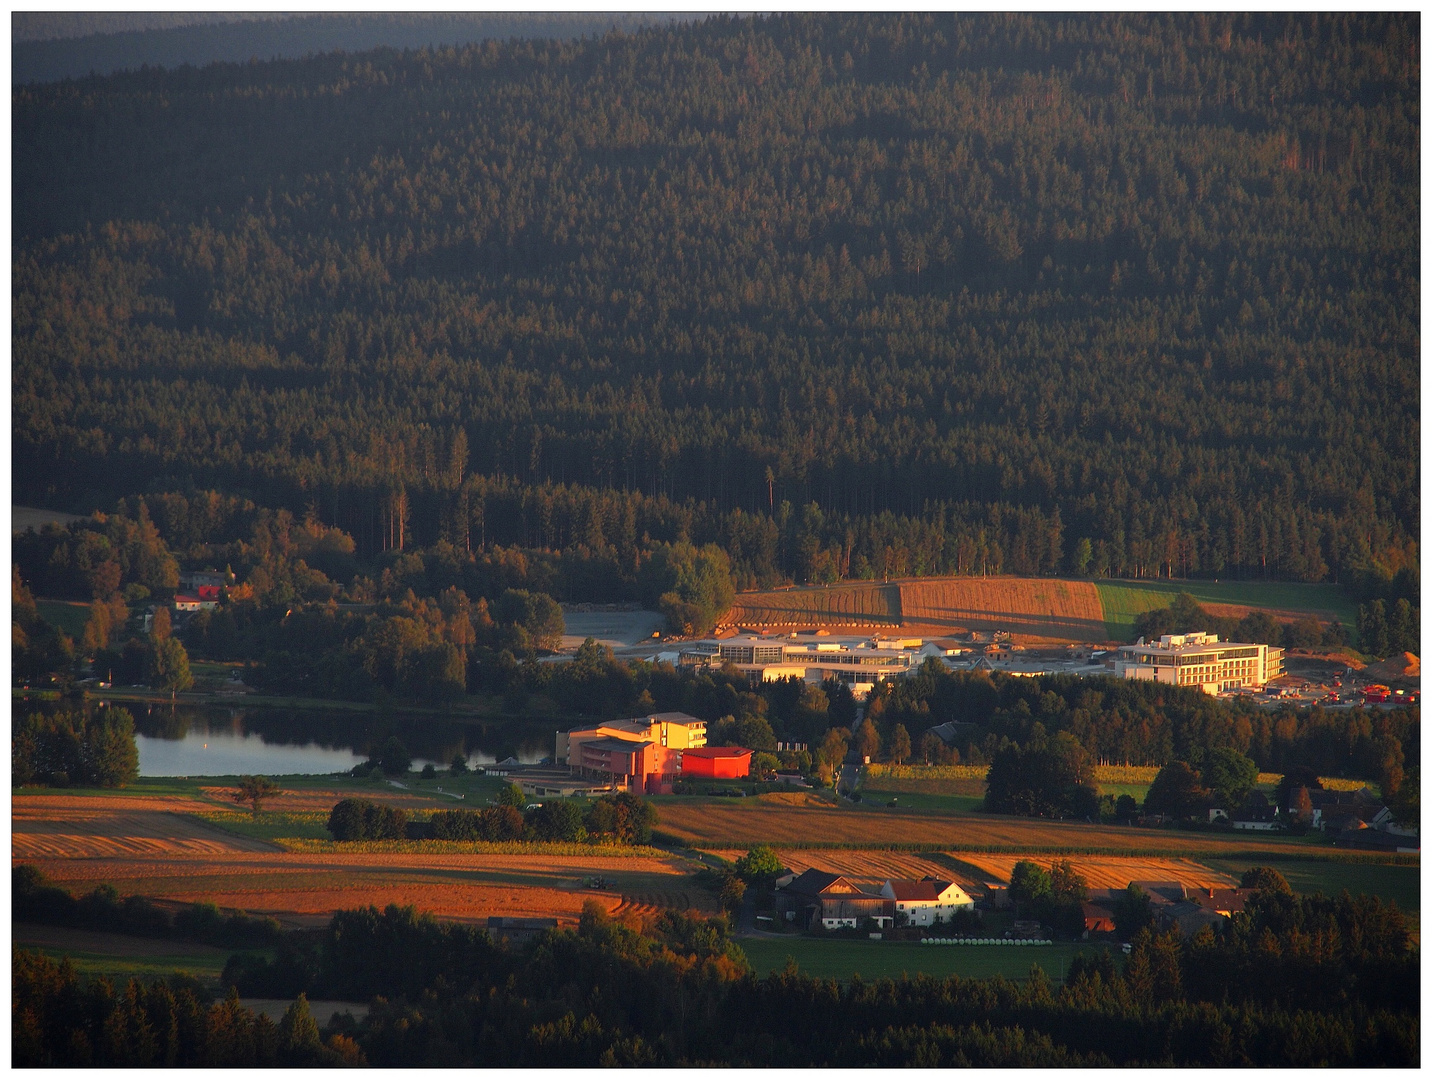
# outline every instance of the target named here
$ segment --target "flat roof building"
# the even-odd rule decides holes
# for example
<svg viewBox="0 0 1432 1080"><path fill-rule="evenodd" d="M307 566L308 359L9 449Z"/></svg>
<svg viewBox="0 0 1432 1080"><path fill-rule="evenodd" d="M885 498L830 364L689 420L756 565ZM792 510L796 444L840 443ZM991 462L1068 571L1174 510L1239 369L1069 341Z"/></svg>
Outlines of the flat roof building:
<svg viewBox="0 0 1432 1080"><path fill-rule="evenodd" d="M580 775L603 779L617 788L654 791L663 784L669 784L680 770L681 753L686 749L704 747L706 743L706 722L682 712L665 712L629 719L610 721L556 733L555 763L567 766Z"/></svg>
<svg viewBox="0 0 1432 1080"><path fill-rule="evenodd" d="M850 685L857 699L863 698L880 679L906 675L923 660L922 639L873 639L865 637L833 637L823 634L791 634L787 636L744 634L729 638L692 642L682 649L678 660L679 666L692 667L735 665L755 683L793 677L816 684L832 677Z"/></svg>
<svg viewBox="0 0 1432 1080"><path fill-rule="evenodd" d="M1243 687L1262 686L1282 674L1283 649L1263 644L1220 642L1217 635L1199 632L1161 636L1157 644L1138 643L1119 648L1114 663L1115 674L1122 678L1139 679L1199 688L1211 694Z"/></svg>

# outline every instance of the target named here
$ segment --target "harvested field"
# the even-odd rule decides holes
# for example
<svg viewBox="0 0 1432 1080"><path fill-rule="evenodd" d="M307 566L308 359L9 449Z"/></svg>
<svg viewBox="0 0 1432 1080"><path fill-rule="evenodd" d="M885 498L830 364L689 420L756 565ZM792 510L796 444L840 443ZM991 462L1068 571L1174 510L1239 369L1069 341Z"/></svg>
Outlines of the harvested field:
<svg viewBox="0 0 1432 1080"><path fill-rule="evenodd" d="M848 582L837 585L762 591L737 594L734 605L725 621L732 625L755 628L780 627L848 626L866 628L893 628L901 625L901 587L895 584Z"/></svg>
<svg viewBox="0 0 1432 1080"><path fill-rule="evenodd" d="M1079 856L1075 855L1068 860L1076 871L1083 876L1091 889L1115 888L1122 889L1132 881L1177 881L1190 888L1226 888L1238 885L1234 878L1187 859L1159 858L1155 857L1122 859ZM988 879L1009 882L1014 865L1023 857L955 852L956 857L979 870ZM1036 858L1031 860L1047 868L1052 860Z"/></svg>
<svg viewBox="0 0 1432 1080"><path fill-rule="evenodd" d="M715 802L665 803L661 808L661 831L701 849L734 849L763 844L790 849L912 847L923 846L942 851L993 851L1001 853L1089 853L1109 855L1188 857L1238 852L1266 852L1290 855L1310 849L1310 842L1240 834L1206 834L1071 822L1057 822L975 814L942 814L871 808L763 805L759 800L720 803Z"/></svg>
<svg viewBox="0 0 1432 1080"><path fill-rule="evenodd" d="M22 808L34 814L53 811L72 810L81 811L102 808L105 812L144 811L176 813L190 813L209 810L213 807L203 800L181 796L156 796L113 794L94 795L46 792L42 794L32 793L36 789L21 789L12 795L12 813L18 813Z"/></svg>
<svg viewBox="0 0 1432 1080"><path fill-rule="evenodd" d="M274 844L224 833L190 816L133 806L173 805L183 800L88 797L19 796L14 799L14 860L34 863L51 879L80 893L99 883L113 884L123 894L181 903L204 900L298 924L322 924L336 910L370 905L412 905L451 920L477 920L493 915L548 916L574 921L589 897L614 910L624 894L655 909L664 904L714 910L714 898L691 886L691 864L666 854L504 853L303 852L279 850ZM607 889L589 889L584 880L604 878ZM212 803L189 800L197 810L211 811ZM297 796L330 799L322 790Z"/></svg>
<svg viewBox="0 0 1432 1080"><path fill-rule="evenodd" d="M586 899L595 898L610 910L620 905L622 894L645 897L685 894L684 907L715 907L700 891L688 887L687 867L676 859L553 858L549 856L403 856L387 854L307 855L276 852L200 857L147 857L36 861L45 874L58 883L81 890L94 883L109 882L123 893L184 903L203 900L299 924L324 923L333 911L369 905L412 905L443 918L472 922L492 915L547 916L576 920ZM613 885L610 890L588 889L583 880L600 876Z"/></svg>
<svg viewBox="0 0 1432 1080"><path fill-rule="evenodd" d="M935 854L883 851L860 851L856 850L820 851L793 849L777 849L776 853L783 866L799 873L811 868L846 876L857 882L879 883L889 878L921 878L927 875L959 880L948 861ZM746 853L740 849L723 849L712 853L733 862Z"/></svg>
<svg viewBox="0 0 1432 1080"><path fill-rule="evenodd" d="M1104 642L1107 638L1104 614L1097 588L1091 582L1041 578L997 577L922 578L899 583L902 628L934 633L975 630L988 631L1003 630L1022 640Z"/></svg>
<svg viewBox="0 0 1432 1080"><path fill-rule="evenodd" d="M129 810L111 806L107 800L83 799L84 805L59 806L49 799L50 805L34 806L28 797L17 796L12 804L12 857L20 860L85 859L146 855L192 854L196 855L275 850L274 846L259 840L240 837L215 829L189 816L152 809ZM116 803L163 802L116 799Z"/></svg>

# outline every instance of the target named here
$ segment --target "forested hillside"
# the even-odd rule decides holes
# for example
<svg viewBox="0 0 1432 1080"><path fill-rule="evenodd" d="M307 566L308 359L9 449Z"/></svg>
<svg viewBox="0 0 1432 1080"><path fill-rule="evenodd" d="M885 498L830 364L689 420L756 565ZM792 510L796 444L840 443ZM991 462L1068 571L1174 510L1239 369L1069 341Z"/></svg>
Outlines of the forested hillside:
<svg viewBox="0 0 1432 1080"><path fill-rule="evenodd" d="M952 571L1344 579L1416 566L1418 514L1420 25L1416 15L834 16L718 19L582 41L522 42L118 75L13 91L13 404L15 500L89 510L137 493L216 488L350 532L361 555L447 540L461 550L497 542L627 560L655 541L719 542L739 584Z"/></svg>

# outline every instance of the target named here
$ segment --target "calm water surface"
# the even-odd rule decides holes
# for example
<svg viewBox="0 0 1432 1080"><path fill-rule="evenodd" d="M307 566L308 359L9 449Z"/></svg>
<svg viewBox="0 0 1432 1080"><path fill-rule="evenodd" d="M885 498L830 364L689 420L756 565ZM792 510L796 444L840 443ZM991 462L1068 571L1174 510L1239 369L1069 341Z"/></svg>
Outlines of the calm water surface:
<svg viewBox="0 0 1432 1080"><path fill-rule="evenodd" d="M429 763L446 770L455 755L463 754L471 765L491 764L513 755L522 763L535 763L553 753L553 737L559 722L540 720L489 724L461 722L443 717L388 715L330 710L147 704L119 703L134 716L140 776L321 775L349 771L392 736L398 736L412 757L415 770ZM15 708L49 712L59 707L52 702L17 702Z"/></svg>

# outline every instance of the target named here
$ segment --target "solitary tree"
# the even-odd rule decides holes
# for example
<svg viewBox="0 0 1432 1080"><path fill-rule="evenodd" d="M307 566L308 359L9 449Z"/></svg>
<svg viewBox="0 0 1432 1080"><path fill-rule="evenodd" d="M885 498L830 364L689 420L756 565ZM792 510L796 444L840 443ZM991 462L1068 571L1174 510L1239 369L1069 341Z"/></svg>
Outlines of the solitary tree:
<svg viewBox="0 0 1432 1080"><path fill-rule="evenodd" d="M737 860L735 867L736 874L745 881L750 882L762 879L773 879L781 871L781 862L772 848L766 845L759 845L748 850L746 854Z"/></svg>
<svg viewBox="0 0 1432 1080"><path fill-rule="evenodd" d="M254 817L260 812L264 801L281 793L279 785L263 776L246 775L240 777L238 787L234 795L235 801L241 804L250 802Z"/></svg>
<svg viewBox="0 0 1432 1080"><path fill-rule="evenodd" d="M880 752L881 739L878 730L870 719L866 718L856 732L857 751L864 758L874 759ZM908 752L908 737L907 739L907 754Z"/></svg>
<svg viewBox="0 0 1432 1080"><path fill-rule="evenodd" d="M178 640L170 636L152 642L152 652L149 658L150 674L150 684L154 689L168 690L172 693L187 690L193 683L187 652Z"/></svg>
<svg viewBox="0 0 1432 1080"><path fill-rule="evenodd" d="M1291 894L1292 890L1285 877L1277 870L1269 867L1255 866L1244 872L1240 883L1242 888L1256 890L1266 890L1286 894Z"/></svg>
<svg viewBox="0 0 1432 1080"><path fill-rule="evenodd" d="M896 724L892 732L889 754L892 760L897 764L901 764L911 756L911 745L908 732L903 724Z"/></svg>
<svg viewBox="0 0 1432 1080"><path fill-rule="evenodd" d="M745 882L735 874L727 874L723 879L719 895L720 903L724 910L734 916L739 910L743 902L747 887Z"/></svg>

